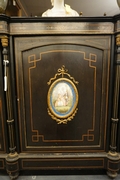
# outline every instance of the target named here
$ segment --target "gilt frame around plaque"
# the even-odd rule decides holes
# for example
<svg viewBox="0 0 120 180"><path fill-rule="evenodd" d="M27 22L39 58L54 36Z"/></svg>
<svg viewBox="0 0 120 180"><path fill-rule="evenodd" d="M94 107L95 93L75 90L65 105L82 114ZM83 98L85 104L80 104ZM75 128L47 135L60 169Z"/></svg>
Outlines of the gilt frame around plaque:
<svg viewBox="0 0 120 180"><path fill-rule="evenodd" d="M62 71L60 72L62 73L58 73L56 76L62 75L62 77L58 78L51 78L55 80L54 81L53 83L49 83L51 84L49 89L48 92L47 100L48 102L48 113L52 118L52 119L57 121L58 124L65 124L69 121L71 121L74 117L78 109L77 110L78 100L78 92L76 87L74 83L79 83L75 81L73 77L72 77L67 73L66 72L64 68L65 68L63 65L62 69L58 69ZM65 77L63 76L66 75L70 78Z"/></svg>

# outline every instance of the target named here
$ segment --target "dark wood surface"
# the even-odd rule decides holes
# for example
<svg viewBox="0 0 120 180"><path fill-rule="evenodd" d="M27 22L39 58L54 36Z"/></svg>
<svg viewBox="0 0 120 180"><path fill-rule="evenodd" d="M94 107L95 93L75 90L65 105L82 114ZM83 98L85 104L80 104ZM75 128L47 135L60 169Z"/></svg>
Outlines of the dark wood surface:
<svg viewBox="0 0 120 180"><path fill-rule="evenodd" d="M38 151L40 150L45 151L74 151L74 149L79 152L82 151L95 151L99 149L99 151L105 151L106 147L106 128L108 120L106 116L106 113L108 105L108 94L110 66L109 52L110 46L110 37L70 37L61 37L55 36L57 37L19 38L15 38L15 57L16 63L17 91L19 122L20 132L21 148L23 152L27 150ZM49 88L47 82L56 74L58 69L62 67L63 64L69 72L79 83L77 87L79 96L78 112L73 120L66 125L59 125L48 115L47 108L47 95Z"/></svg>

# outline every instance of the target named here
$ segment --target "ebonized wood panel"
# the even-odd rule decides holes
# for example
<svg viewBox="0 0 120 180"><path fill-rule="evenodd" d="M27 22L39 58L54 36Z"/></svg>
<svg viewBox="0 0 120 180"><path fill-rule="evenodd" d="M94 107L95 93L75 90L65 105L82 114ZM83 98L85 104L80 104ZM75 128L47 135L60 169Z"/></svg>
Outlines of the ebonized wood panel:
<svg viewBox="0 0 120 180"><path fill-rule="evenodd" d="M68 36L41 36L37 37L32 37L20 38L22 37L15 38L15 56L16 72L17 90L18 112L21 152L87 152L105 152L106 148L106 143L107 136L106 132L108 120L107 114L108 108L109 77L110 73L110 37L108 36ZM48 114L47 109L48 108L47 101L47 96L49 88L47 82L56 74L58 69L62 67L63 64L71 76L75 78L79 83L77 87L79 97L78 110L73 120L65 124L58 125Z"/></svg>

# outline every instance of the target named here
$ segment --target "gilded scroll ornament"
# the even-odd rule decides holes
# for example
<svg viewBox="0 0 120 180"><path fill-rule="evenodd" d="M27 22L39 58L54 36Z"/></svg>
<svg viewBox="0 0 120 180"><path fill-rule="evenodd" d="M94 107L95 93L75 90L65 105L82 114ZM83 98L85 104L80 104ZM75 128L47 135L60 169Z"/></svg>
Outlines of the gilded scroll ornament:
<svg viewBox="0 0 120 180"><path fill-rule="evenodd" d="M1 42L3 47L7 47L8 45L8 37L6 36L0 36Z"/></svg>
<svg viewBox="0 0 120 180"><path fill-rule="evenodd" d="M48 100L48 113L51 117L51 118L57 122L57 124L66 124L73 119L76 114L78 110L77 106L78 104L78 92L76 87L75 84L78 84L78 81L75 81L75 80L71 75L66 72L68 72L67 68L66 70L64 64L62 67L58 69L58 73L52 78L49 80L48 84L50 87L48 91L47 102Z"/></svg>
<svg viewBox="0 0 120 180"><path fill-rule="evenodd" d="M116 45L119 46L120 46L120 36L119 34L116 38Z"/></svg>

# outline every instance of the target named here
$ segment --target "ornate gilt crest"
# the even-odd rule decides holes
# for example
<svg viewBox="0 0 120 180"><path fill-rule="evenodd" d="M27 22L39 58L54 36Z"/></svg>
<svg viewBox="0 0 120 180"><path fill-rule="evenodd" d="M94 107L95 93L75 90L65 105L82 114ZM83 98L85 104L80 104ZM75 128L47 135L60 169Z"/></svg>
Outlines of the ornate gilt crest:
<svg viewBox="0 0 120 180"><path fill-rule="evenodd" d="M67 122L71 121L74 117L77 112L78 108L77 109L78 101L78 92L76 87L75 84L77 85L78 83L78 81L74 81L76 80L69 74L67 68L66 70L64 64L59 70L58 68L58 73L52 78L50 79L48 83L47 83L50 87L48 91L47 102L48 100L48 113L51 117L51 118L57 122L57 124L67 124Z"/></svg>

